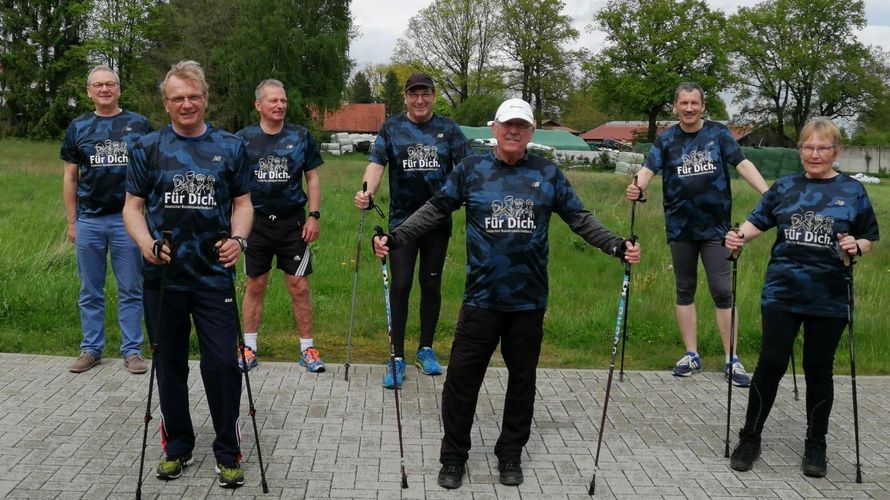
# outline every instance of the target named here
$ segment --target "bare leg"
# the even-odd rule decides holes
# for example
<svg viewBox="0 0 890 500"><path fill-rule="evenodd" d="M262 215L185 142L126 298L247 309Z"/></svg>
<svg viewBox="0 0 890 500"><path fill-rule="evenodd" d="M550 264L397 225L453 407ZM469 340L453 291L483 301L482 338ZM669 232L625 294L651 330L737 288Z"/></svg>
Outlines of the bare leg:
<svg viewBox="0 0 890 500"><path fill-rule="evenodd" d="M310 299L308 278L304 276L298 276L286 275L286 283L292 299L292 309L301 339L312 339L313 321L313 307Z"/></svg>
<svg viewBox="0 0 890 500"><path fill-rule="evenodd" d="M685 346L687 352L697 352L697 321L695 305L690 303L689 305L676 305L676 315L678 324Z"/></svg>
<svg viewBox="0 0 890 500"><path fill-rule="evenodd" d="M268 272L260 276L247 278L247 285L242 305L242 313L244 328L244 332L257 332L262 319L264 308L264 297L268 284L269 274Z"/></svg>

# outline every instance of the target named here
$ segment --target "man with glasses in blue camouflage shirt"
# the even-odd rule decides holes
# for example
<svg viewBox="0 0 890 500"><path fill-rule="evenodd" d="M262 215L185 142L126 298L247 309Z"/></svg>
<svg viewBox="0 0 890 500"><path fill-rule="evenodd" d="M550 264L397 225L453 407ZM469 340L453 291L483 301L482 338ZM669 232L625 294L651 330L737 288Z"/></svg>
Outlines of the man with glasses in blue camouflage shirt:
<svg viewBox="0 0 890 500"><path fill-rule="evenodd" d="M80 356L70 365L69 371L76 373L87 371L100 362L106 339L104 286L109 252L118 290L118 318L121 334L121 351L126 369L132 374L143 374L148 370L142 355L142 289L140 252L126 232L121 213L124 206L126 175L133 143L136 139L153 130L147 119L139 114L122 110L118 103L121 93L118 75L107 66L97 66L90 71L87 81L87 92L96 109L77 118L68 127L60 155L64 163L63 196L68 223L67 237L75 246L81 285L79 302L83 337Z"/></svg>
<svg viewBox="0 0 890 500"><path fill-rule="evenodd" d="M426 74L417 73L410 76L405 85L405 101L406 111L391 118L383 125L371 150L370 162L366 169L363 180L367 183L367 192L359 191L355 197L355 206L360 209L368 209L370 196L378 191L385 167L389 165L389 230L399 225L438 191L447 176L458 162L473 153L458 125L452 120L433 114L436 95L433 80ZM421 372L430 375L441 375L441 368L432 346L441 306L441 290L442 274L452 223L449 215L437 226L421 237L395 250L390 257L392 276L391 290L392 336L396 360L396 381L388 362L382 382L385 388L401 387L405 375L404 342L408 311L408 304L416 262L419 256L418 282L420 286L420 335L416 363Z"/></svg>
<svg viewBox="0 0 890 500"><path fill-rule="evenodd" d="M180 477L184 467L192 463L195 434L189 411L188 384L189 340L192 320L198 336L201 374L215 433L214 448L218 484L227 489L244 485L238 425L242 375L232 353L237 344L240 328L234 288L234 267L243 250L251 227L253 210L249 191L253 188L244 144L237 136L216 129L204 121L209 91L202 68L195 61L182 61L173 65L159 88L172 124L141 139L134 148L132 165L127 177L127 194L124 216L127 230L140 249L146 262L143 268L145 319L149 335L158 346L155 358L161 413L161 440L166 456L156 468L156 477L169 481ZM163 233L171 231L169 241Z"/></svg>
<svg viewBox="0 0 890 500"><path fill-rule="evenodd" d="M611 233L585 208L562 171L549 160L526 152L526 148L534 133L534 119L530 104L520 99L508 99L499 107L491 129L498 143L492 152L467 158L457 165L441 190L428 202L388 235L374 238L375 253L382 257L419 237L448 218L452 212L466 205L467 273L463 304L458 320L442 397L442 419L444 431L440 452L439 485L447 489L460 488L471 444L470 436L479 393L490 359L498 343L509 373L500 435L495 445L500 483L514 487L522 483L521 455L530 435L536 388L536 370L543 337L543 323L549 290L547 273L549 221L554 213L560 216L576 234L605 253L632 264L640 262L640 246Z"/></svg>
<svg viewBox="0 0 890 500"><path fill-rule="evenodd" d="M308 279L312 269L309 245L318 238L321 194L317 169L323 162L316 142L306 128L285 122L287 110L287 97L283 83L274 79L266 79L257 86L255 106L260 116L260 122L236 133L244 141L257 188L251 195L255 218L245 256L247 286L242 305L245 331L245 356L247 363L242 369L249 370L258 364L257 332L263 316L264 299L273 257L277 267L285 273L285 281L292 300L292 309L300 335L300 364L310 372L324 372L325 368L312 339L313 315ZM301 182L304 175L306 180L306 190ZM237 352L239 365L244 365Z"/></svg>

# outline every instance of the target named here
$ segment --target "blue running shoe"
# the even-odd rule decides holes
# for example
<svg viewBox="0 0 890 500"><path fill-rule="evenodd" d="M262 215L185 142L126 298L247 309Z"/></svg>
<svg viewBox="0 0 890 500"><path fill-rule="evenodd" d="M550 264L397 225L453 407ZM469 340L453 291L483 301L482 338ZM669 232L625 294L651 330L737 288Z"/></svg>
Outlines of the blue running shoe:
<svg viewBox="0 0 890 500"><path fill-rule="evenodd" d="M236 355L238 363L239 368L243 371L249 371L254 368L258 366L258 356L255 350L248 346L244 346L244 357L242 360L240 348L236 349ZM244 358L247 362L246 368L245 370Z"/></svg>
<svg viewBox="0 0 890 500"><path fill-rule="evenodd" d="M732 363L725 364L724 371L724 379L729 378L731 371L732 382L736 387L746 388L751 385L751 379L738 359L739 358L734 358Z"/></svg>
<svg viewBox="0 0 890 500"><path fill-rule="evenodd" d="M440 375L442 372L441 366L437 359L435 352L431 347L422 347L417 353L416 365L421 372L427 375Z"/></svg>
<svg viewBox="0 0 890 500"><path fill-rule="evenodd" d="M325 366L319 355L318 351L313 347L309 347L302 352L299 364L307 368L307 371L315 373L321 373L325 371Z"/></svg>
<svg viewBox="0 0 890 500"><path fill-rule="evenodd" d="M406 365L403 358L395 358L396 368L396 379L398 388L401 388L404 380ZM389 389L394 389L393 378L392 362L387 362L385 365L386 367L383 379L383 387Z"/></svg>
<svg viewBox="0 0 890 500"><path fill-rule="evenodd" d="M673 375L680 377L687 377L691 376L695 373L700 373L702 369L701 367L702 363L698 353L692 352L686 352L684 356L676 364L673 370Z"/></svg>

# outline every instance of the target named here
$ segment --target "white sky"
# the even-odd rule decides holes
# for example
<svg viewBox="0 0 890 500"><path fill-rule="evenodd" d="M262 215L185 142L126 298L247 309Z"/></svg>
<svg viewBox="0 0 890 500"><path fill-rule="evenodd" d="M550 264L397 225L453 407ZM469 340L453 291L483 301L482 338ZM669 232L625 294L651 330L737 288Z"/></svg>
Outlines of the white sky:
<svg viewBox="0 0 890 500"><path fill-rule="evenodd" d="M354 24L359 34L350 47L350 57L356 62L358 70L369 64L389 64L397 40L401 37L411 17L418 11L430 4L432 0L352 0L352 11ZM602 33L588 31L587 26L591 24L594 12L600 9L606 2L602 0L563 0L566 6L564 12L572 17L574 26L580 34L577 46L586 48L592 52L597 52L604 38ZM879 45L890 52L890 0L866 0L866 13L869 25L859 33L860 40L869 45ZM741 6L752 6L764 0L745 0L741 1L719 0L706 0L713 7L731 15Z"/></svg>

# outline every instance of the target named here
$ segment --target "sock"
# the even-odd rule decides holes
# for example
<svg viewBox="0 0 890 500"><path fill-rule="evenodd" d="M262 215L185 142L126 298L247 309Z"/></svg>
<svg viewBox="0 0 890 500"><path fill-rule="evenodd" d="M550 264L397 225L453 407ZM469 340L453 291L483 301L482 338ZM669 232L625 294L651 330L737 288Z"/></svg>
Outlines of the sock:
<svg viewBox="0 0 890 500"><path fill-rule="evenodd" d="M305 338L300 338L300 346L301 352L303 352L310 347L313 347L313 338L303 339Z"/></svg>
<svg viewBox="0 0 890 500"><path fill-rule="evenodd" d="M257 342L257 332L251 333L244 333L245 346L249 347L258 353Z"/></svg>

